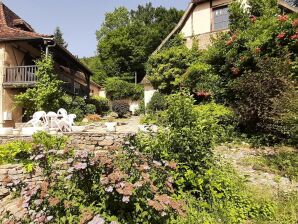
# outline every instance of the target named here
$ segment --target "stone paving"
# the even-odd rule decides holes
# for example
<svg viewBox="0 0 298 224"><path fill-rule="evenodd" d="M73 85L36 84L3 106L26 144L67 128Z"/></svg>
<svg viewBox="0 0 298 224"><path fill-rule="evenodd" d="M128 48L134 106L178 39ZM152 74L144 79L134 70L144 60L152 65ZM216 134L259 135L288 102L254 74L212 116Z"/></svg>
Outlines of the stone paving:
<svg viewBox="0 0 298 224"><path fill-rule="evenodd" d="M255 169L253 164L248 164L244 162L246 158L247 159L256 157L259 152L258 149L254 149L247 146L229 146L231 147L225 146L220 146L215 149L216 153L231 163L239 173L241 175L246 178L249 184L259 187L269 188L277 191L279 190L288 192L289 191L298 191L298 182L292 181L288 178L280 176L276 174L270 173ZM261 150L264 152L264 149Z"/></svg>
<svg viewBox="0 0 298 224"><path fill-rule="evenodd" d="M119 122L118 126L116 128L116 133L137 133L138 131L138 125L140 125L140 117L134 116L127 120ZM108 133L105 126L104 121L103 123L93 124L87 126L87 132L94 133Z"/></svg>

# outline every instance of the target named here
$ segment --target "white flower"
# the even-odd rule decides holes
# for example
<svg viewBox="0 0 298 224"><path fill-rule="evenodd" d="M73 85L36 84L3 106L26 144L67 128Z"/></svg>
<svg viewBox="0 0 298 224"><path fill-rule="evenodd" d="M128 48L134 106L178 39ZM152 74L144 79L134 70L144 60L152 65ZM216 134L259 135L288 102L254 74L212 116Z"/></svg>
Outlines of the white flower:
<svg viewBox="0 0 298 224"><path fill-rule="evenodd" d="M110 186L109 187L105 189L105 191L110 193L113 192L113 188L114 187Z"/></svg>
<svg viewBox="0 0 298 224"><path fill-rule="evenodd" d="M130 201L130 197L129 196L125 196L122 198L122 202L127 203Z"/></svg>

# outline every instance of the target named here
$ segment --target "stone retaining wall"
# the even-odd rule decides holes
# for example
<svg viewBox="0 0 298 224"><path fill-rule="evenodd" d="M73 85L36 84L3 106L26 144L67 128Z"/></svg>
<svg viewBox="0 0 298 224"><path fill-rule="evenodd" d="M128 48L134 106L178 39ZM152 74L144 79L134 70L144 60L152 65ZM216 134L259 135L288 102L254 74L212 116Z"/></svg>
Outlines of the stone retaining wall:
<svg viewBox="0 0 298 224"><path fill-rule="evenodd" d="M65 134L69 139L67 146L69 148L83 149L92 150L98 150L107 149L110 147L117 146L121 146L123 143L126 137L130 135L133 135L135 133L88 133L84 132L82 133L67 133ZM3 144L11 141L18 140L23 140L28 141L32 140L32 137L24 136L0 136L0 144Z"/></svg>
<svg viewBox="0 0 298 224"><path fill-rule="evenodd" d="M24 209L20 206L21 202L21 198L14 198L11 189L13 192L13 183L21 182L29 184L38 184L44 180L41 170L37 170L34 174L28 174L23 167L19 164L9 164L0 166L0 224L3 220L1 219L8 213L12 215L20 221L24 215ZM67 148L78 150L88 150L92 151L103 150L109 150L114 149L122 145L127 137L134 134L132 133L72 133L67 135L69 139L68 138ZM6 143L15 140L20 140L31 141L33 137L15 136L2 136L0 139L0 144ZM60 166L62 170L63 166Z"/></svg>

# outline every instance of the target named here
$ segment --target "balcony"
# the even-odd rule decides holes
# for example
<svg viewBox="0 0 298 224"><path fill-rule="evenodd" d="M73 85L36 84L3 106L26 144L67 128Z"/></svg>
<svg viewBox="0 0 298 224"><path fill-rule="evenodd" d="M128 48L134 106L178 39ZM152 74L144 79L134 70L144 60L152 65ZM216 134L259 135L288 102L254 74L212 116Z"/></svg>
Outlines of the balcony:
<svg viewBox="0 0 298 224"><path fill-rule="evenodd" d="M12 89L33 87L36 83L37 82L37 78L35 74L38 68L34 65L30 66L24 66L10 67L4 68L4 74L3 87L6 88ZM79 83L78 83L74 80L73 80L69 82L64 82L62 85L62 89L66 92L72 95L75 95L84 96L88 95L88 87ZM63 75L58 75L59 79L63 80Z"/></svg>
<svg viewBox="0 0 298 224"><path fill-rule="evenodd" d="M4 75L3 86L7 88L14 88L29 87L34 86L37 80L37 78L35 74L38 68L34 65L30 66L24 66L10 67L4 68Z"/></svg>

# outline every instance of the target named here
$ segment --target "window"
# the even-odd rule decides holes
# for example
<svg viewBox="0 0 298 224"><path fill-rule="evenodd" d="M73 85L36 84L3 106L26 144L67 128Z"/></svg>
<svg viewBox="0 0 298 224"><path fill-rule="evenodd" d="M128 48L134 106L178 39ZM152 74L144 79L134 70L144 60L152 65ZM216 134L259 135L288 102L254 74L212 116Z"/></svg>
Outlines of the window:
<svg viewBox="0 0 298 224"><path fill-rule="evenodd" d="M229 27L229 15L228 6L223 6L225 7L215 8L213 10L213 31L221 30L224 29L228 29Z"/></svg>

